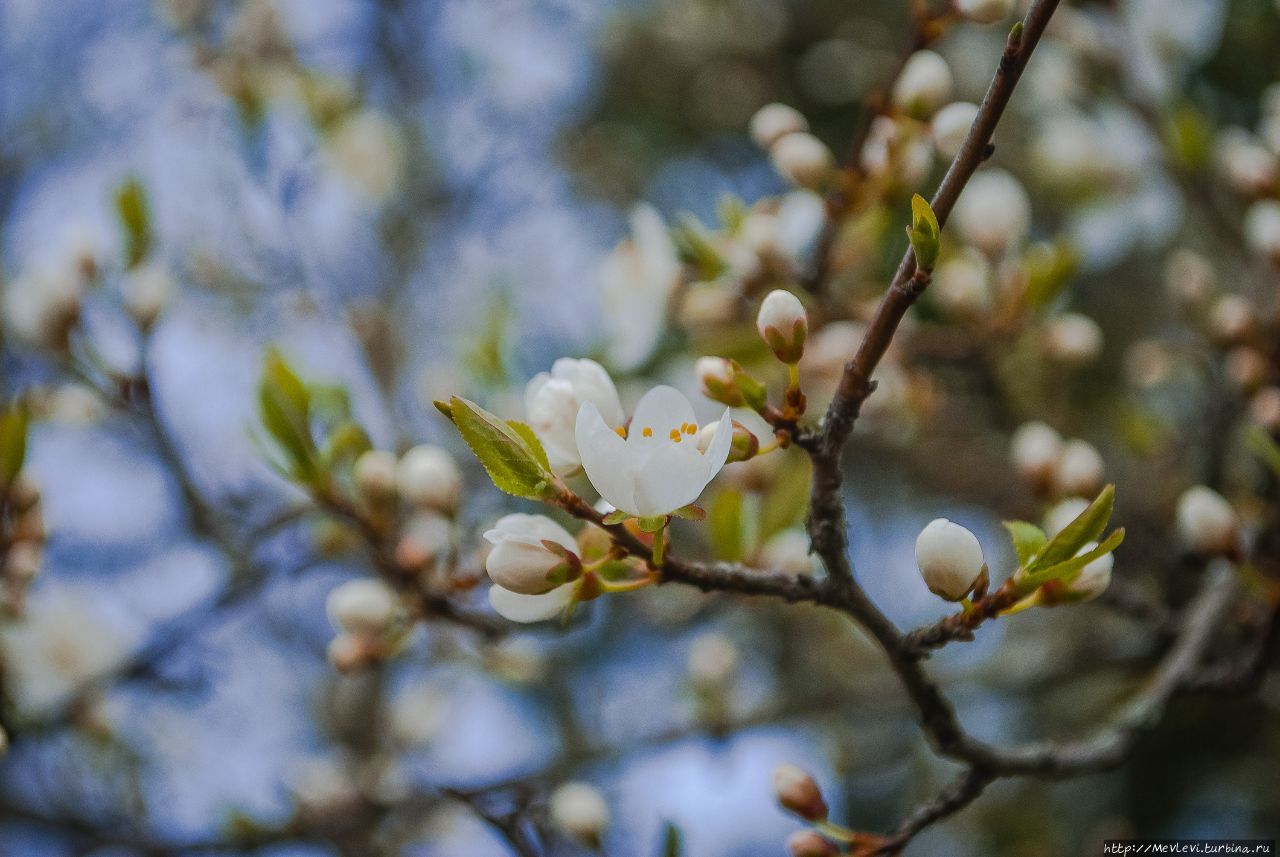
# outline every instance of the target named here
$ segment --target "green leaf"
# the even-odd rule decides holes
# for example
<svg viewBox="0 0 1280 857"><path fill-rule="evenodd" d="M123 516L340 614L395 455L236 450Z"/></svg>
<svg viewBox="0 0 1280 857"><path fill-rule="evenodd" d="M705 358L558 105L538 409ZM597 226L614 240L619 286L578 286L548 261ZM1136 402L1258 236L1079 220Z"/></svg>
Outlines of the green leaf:
<svg viewBox="0 0 1280 857"><path fill-rule="evenodd" d="M1065 528L1048 542L1030 565L1024 571L1029 575L1071 559L1089 542L1097 541L1105 530L1112 514L1114 506L1114 485L1108 485L1088 507Z"/></svg>
<svg viewBox="0 0 1280 857"><path fill-rule="evenodd" d="M1248 432L1246 438L1246 443L1249 449L1261 458L1268 467L1280 477L1280 445L1263 429L1259 426L1252 426Z"/></svg>
<svg viewBox="0 0 1280 857"><path fill-rule="evenodd" d="M328 439L324 456L325 463L330 467L340 462L347 461L353 462L362 454L372 449L372 444L366 432L357 422L347 422L340 425L331 432Z"/></svg>
<svg viewBox="0 0 1280 857"><path fill-rule="evenodd" d="M629 513L621 510L615 510L604 516L603 523L610 526L620 524L632 517Z"/></svg>
<svg viewBox="0 0 1280 857"><path fill-rule="evenodd" d="M701 521L706 519L707 515L706 510L694 504L690 504L670 512L672 517L694 521Z"/></svg>
<svg viewBox="0 0 1280 857"><path fill-rule="evenodd" d="M305 386L277 350L273 348L267 354L259 387L259 400L262 423L289 459L290 469L296 478L310 483L317 474L317 451L311 433L311 413L310 396Z"/></svg>
<svg viewBox="0 0 1280 857"><path fill-rule="evenodd" d="M660 857L682 857L684 852L683 845L683 838L679 827L671 822L666 822L664 826Z"/></svg>
<svg viewBox="0 0 1280 857"><path fill-rule="evenodd" d="M131 268L142 262L149 255L152 238L151 220L147 195L144 187L136 177L131 177L124 182L116 192L116 209L125 233L125 258L127 266Z"/></svg>
<svg viewBox="0 0 1280 857"><path fill-rule="evenodd" d="M718 493L711 504L709 515L709 537L716 556L724 560L734 562L741 561L745 554L745 542L743 522L744 497L741 491L734 489L725 489Z"/></svg>
<svg viewBox="0 0 1280 857"><path fill-rule="evenodd" d="M745 204L739 197L733 194L725 194L719 200L717 208L721 224L729 234L736 234L741 230L747 211Z"/></svg>
<svg viewBox="0 0 1280 857"><path fill-rule="evenodd" d="M594 571L599 577L608 582L618 582L633 579L636 569L633 563L621 560L608 560Z"/></svg>
<svg viewBox="0 0 1280 857"><path fill-rule="evenodd" d="M1041 529L1030 523L1023 521L1005 521L1004 526L1009 532L1021 566L1027 566L1034 557L1047 543L1047 537Z"/></svg>
<svg viewBox="0 0 1280 857"><path fill-rule="evenodd" d="M543 464L538 455L518 432L500 418L468 400L455 396L450 399L450 411L455 425L494 483L500 490L518 497L533 499L545 498L554 493L555 478Z"/></svg>
<svg viewBox="0 0 1280 857"><path fill-rule="evenodd" d="M918 194L914 194L911 201L912 211L912 223L908 233L918 267L929 272L933 269L940 251L940 228L937 218L928 201Z"/></svg>
<svg viewBox="0 0 1280 857"><path fill-rule="evenodd" d="M0 490L7 490L19 473L25 460L29 417L26 407L20 403L15 403L0 413Z"/></svg>
<svg viewBox="0 0 1280 857"><path fill-rule="evenodd" d="M786 455L763 500L760 516L758 538L762 542L783 530L802 523L808 508L808 499L811 485L812 469L805 454L793 449L783 452L775 452L770 455Z"/></svg>
<svg viewBox="0 0 1280 857"><path fill-rule="evenodd" d="M1050 566L1039 569L1018 579L1018 588L1026 593L1052 581L1066 580L1074 576L1087 565L1119 547L1125 536L1125 530L1119 527L1098 546L1087 552Z"/></svg>
<svg viewBox="0 0 1280 857"><path fill-rule="evenodd" d="M543 468L549 471L551 467L545 450L533 429L525 423L514 420L507 420L507 424L523 439L533 452Z"/></svg>

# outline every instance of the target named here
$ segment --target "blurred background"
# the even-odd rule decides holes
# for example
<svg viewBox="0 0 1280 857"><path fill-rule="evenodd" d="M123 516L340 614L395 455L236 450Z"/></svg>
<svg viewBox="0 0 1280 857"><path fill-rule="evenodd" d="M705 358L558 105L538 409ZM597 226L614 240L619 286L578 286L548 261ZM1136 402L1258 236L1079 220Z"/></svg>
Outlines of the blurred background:
<svg viewBox="0 0 1280 857"><path fill-rule="evenodd" d="M883 0L0 0L0 280L6 288L0 395L27 395L32 412L24 474L38 490L42 546L38 575L0 618L5 756L0 759L0 854L22 857L184 855L488 857L516 853L512 829L548 854L591 854L548 822L547 793L566 780L594 783L611 809L603 854L720 857L777 854L797 822L775 806L769 773L784 760L813 770L843 824L885 830L954 773L931 753L879 652L836 614L664 586L588 605L569 625L530 626L491 639L449 626L421 623L394 658L344 675L330 665L326 594L370 569L351 537L266 464L256 396L264 349L277 345L306 379L334 387L379 449L435 442L455 452L467 486L454 536L465 559L487 523L514 506L495 492L430 401L457 393L518 416L525 383L559 356L596 356L612 368L626 402L659 378L696 391L692 360L705 352L760 360L748 312L761 280L808 281L824 202L785 181L747 131L752 115L770 101L794 105L840 161L870 117L867 99L891 84L912 44L909 4ZM1176 608L1200 570L1168 540L1173 501L1187 484L1258 485L1257 462L1241 458L1240 425L1278 426L1273 342L1224 337L1204 294L1274 300L1276 253L1244 228L1249 207L1276 194L1280 13L1266 0L1102 0L1064 6L1001 124L991 168L1015 174L1029 200L1027 235L985 270L977 298L960 277L922 305L851 448L847 483L853 557L869 593L905 628L948 613L917 577L911 546L922 524L944 513L975 530L998 568L1016 565L999 521L1040 517L1053 501L1018 480L1005 459L1010 432L1040 418L1100 451L1130 535L1115 572L1148 600ZM1067 783L997 782L978 804L914 841L909 855L1096 854L1104 837L1269 836L1280 830L1280 695L1273 684L1256 698L1183 700L1122 770ZM1159 655L1161 630L1099 604L1002 620L930 661L973 733L993 742L1081 733L1104 719ZM877 182L831 245L833 288L811 299L836 353L809 368L815 389L885 283L905 245L906 199L933 190L947 161L908 116L851 156ZM732 471L711 502L733 526L686 533L681 552L762 560L810 574L803 537L804 457L787 457L766 473ZM660 215L701 297L650 342L621 347L639 317L614 288L619 243ZM948 61L953 100L980 101L1013 18L988 27L952 20L932 47ZM763 276L726 250L733 223L762 204L789 224L788 268ZM1014 320L991 309L1010 278L1043 291L1039 304ZM74 295L75 312L62 317L24 295Z"/></svg>

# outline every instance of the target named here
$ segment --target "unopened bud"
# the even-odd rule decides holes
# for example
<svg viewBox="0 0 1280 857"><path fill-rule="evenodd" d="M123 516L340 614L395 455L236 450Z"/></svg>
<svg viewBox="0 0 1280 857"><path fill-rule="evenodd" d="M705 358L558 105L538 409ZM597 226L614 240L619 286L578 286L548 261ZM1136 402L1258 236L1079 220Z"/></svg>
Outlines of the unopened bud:
<svg viewBox="0 0 1280 857"><path fill-rule="evenodd" d="M1055 472L1055 486L1062 495L1093 496L1100 489L1105 473L1105 465L1098 451L1088 442L1076 439L1065 444Z"/></svg>
<svg viewBox="0 0 1280 857"><path fill-rule="evenodd" d="M840 852L836 845L824 838L813 830L799 830L789 836L786 842L786 846L789 857L839 857Z"/></svg>
<svg viewBox="0 0 1280 857"><path fill-rule="evenodd" d="M1014 7L1014 0L953 0L953 5L957 13L966 19L975 23L987 24L1003 20L1010 15Z"/></svg>
<svg viewBox="0 0 1280 857"><path fill-rule="evenodd" d="M1060 501L1048 510L1043 521L1043 530L1049 538L1057 535L1075 520L1090 505L1088 500L1078 497L1071 497Z"/></svg>
<svg viewBox="0 0 1280 857"><path fill-rule="evenodd" d="M807 132L793 132L784 135L773 143L770 149L770 157L778 173L794 185L813 190L822 190L830 181L836 165L832 152L821 140Z"/></svg>
<svg viewBox="0 0 1280 857"><path fill-rule="evenodd" d="M721 357L706 356L698 359L694 367L700 379L703 395L712 400L733 407L740 407L744 404L742 393L737 384L737 373L731 361Z"/></svg>
<svg viewBox="0 0 1280 857"><path fill-rule="evenodd" d="M1066 313L1047 322L1045 333L1045 343L1046 355L1054 361L1071 366L1079 366L1094 362L1102 352L1104 341L1102 330L1093 319L1079 313Z"/></svg>
<svg viewBox="0 0 1280 857"><path fill-rule="evenodd" d="M809 131L808 122L800 112L791 106L780 103L770 103L760 108L752 117L749 124L750 134L755 144L767 152L779 139L788 134Z"/></svg>
<svg viewBox="0 0 1280 857"><path fill-rule="evenodd" d="M1213 338L1220 343L1227 344L1238 342L1248 337L1253 330L1256 319L1256 314L1251 303L1246 299L1238 295L1224 295L1214 302L1208 320L1209 331Z"/></svg>
<svg viewBox="0 0 1280 857"><path fill-rule="evenodd" d="M10 545L8 552L4 559L3 570L3 577L15 584L26 585L38 575L41 567L42 552L38 544L31 541L18 541Z"/></svg>
<svg viewBox="0 0 1280 857"><path fill-rule="evenodd" d="M922 576L928 587L934 594L951 601L960 601L971 592L985 566L981 544L975 535L966 528L940 517L929 523L918 535L915 546L915 557Z"/></svg>
<svg viewBox="0 0 1280 857"><path fill-rule="evenodd" d="M333 667L343 674L351 673L363 668L373 661L375 657L373 649L365 639L352 634L341 633L331 640L327 648L327 657Z"/></svg>
<svg viewBox="0 0 1280 857"><path fill-rule="evenodd" d="M733 434L729 453L725 463L732 463L746 461L755 457L759 450L759 439L741 423L735 420L730 424ZM719 428L721 421L715 421L703 427L699 432L698 443L699 450L705 452Z"/></svg>
<svg viewBox="0 0 1280 857"><path fill-rule="evenodd" d="M1241 345L1232 348L1226 356L1225 366L1227 376L1237 387L1246 392L1250 392L1262 385L1267 380L1269 372L1269 364L1265 356L1256 348Z"/></svg>
<svg viewBox="0 0 1280 857"><path fill-rule="evenodd" d="M382 450L369 450L358 457L352 470L357 488L364 497L371 499L385 499L391 497L396 491L397 468L398 464L396 457L392 453Z"/></svg>
<svg viewBox="0 0 1280 857"><path fill-rule="evenodd" d="M930 115L945 103L951 92L953 84L952 73L946 61L936 52L929 50L920 50L911 56L906 64L893 89L893 102L900 109L918 117Z"/></svg>
<svg viewBox="0 0 1280 857"><path fill-rule="evenodd" d="M387 632L398 617L400 606L396 593L386 584L374 578L362 578L344 582L330 592L327 599L327 612L334 627L349 634L361 637L376 638Z"/></svg>
<svg viewBox="0 0 1280 857"><path fill-rule="evenodd" d="M1208 555L1233 553L1238 547L1239 519L1231 504L1218 493L1203 485L1196 485L1186 490L1178 500L1176 512L1177 530L1182 541L1193 551Z"/></svg>
<svg viewBox="0 0 1280 857"><path fill-rule="evenodd" d="M449 511L456 507L462 480L461 473L449 453L441 447L425 444L414 447L404 454L397 467L397 486L403 498L410 504Z"/></svg>
<svg viewBox="0 0 1280 857"><path fill-rule="evenodd" d="M970 243L989 253L998 254L1025 236L1029 228L1031 215L1030 200L1021 183L1013 176L1004 170L989 168L980 171L971 179L956 203L952 220L961 236Z"/></svg>
<svg viewBox="0 0 1280 857"><path fill-rule="evenodd" d="M493 581L508 590L524 595L537 595L545 593L566 582L570 571L575 571L577 543L569 532L550 518L540 515L516 513L507 515L497 521L493 528L484 533L484 538L493 545L485 561L486 570ZM560 567L565 576L553 580L551 572Z"/></svg>
<svg viewBox="0 0 1280 857"><path fill-rule="evenodd" d="M960 150L977 115L978 106L970 102L954 102L944 107L935 114L930 123L930 132L936 149L940 155L946 158L954 158Z"/></svg>
<svg viewBox="0 0 1280 857"><path fill-rule="evenodd" d="M1086 601L1100 596L1110 584L1114 562L1113 554L1107 553L1084 566L1066 587L1072 601ZM1078 551L1077 556L1090 552L1099 546L1097 542L1089 542Z"/></svg>
<svg viewBox="0 0 1280 857"><path fill-rule="evenodd" d="M1015 468L1021 476L1033 485L1043 487L1051 482L1064 445L1061 435L1049 425L1039 421L1031 421L1020 425L1011 438L1010 455Z"/></svg>
<svg viewBox="0 0 1280 857"><path fill-rule="evenodd" d="M687 660L687 666L690 678L696 685L706 688L720 688L728 684L740 666L741 656L737 646L728 638L722 634L712 632L699 635L693 642Z"/></svg>
<svg viewBox="0 0 1280 857"><path fill-rule="evenodd" d="M770 537L760 550L759 560L762 567L786 574L800 575L813 573L815 566L815 558L811 552L811 541L807 532L800 528L788 528Z"/></svg>
<svg viewBox="0 0 1280 857"><path fill-rule="evenodd" d="M1280 202L1268 198L1254 203L1249 209L1244 220L1244 232L1247 244L1256 252L1272 259L1280 260Z"/></svg>
<svg viewBox="0 0 1280 857"><path fill-rule="evenodd" d="M1187 248L1180 248L1172 253L1165 264L1164 273L1165 287L1169 294L1182 304L1193 306L1199 304L1206 299L1213 287L1215 277L1212 265L1202 254Z"/></svg>
<svg viewBox="0 0 1280 857"><path fill-rule="evenodd" d="M820 789L813 777L802 769L793 764L783 763L774 769L772 783L777 801L785 809L808 821L814 822L826 820L828 813L828 808Z"/></svg>
<svg viewBox="0 0 1280 857"><path fill-rule="evenodd" d="M153 261L127 271L121 286L122 301L126 310L143 329L149 328L168 305L176 290L175 280L169 267L163 262Z"/></svg>
<svg viewBox="0 0 1280 857"><path fill-rule="evenodd" d="M762 302L757 319L757 329L761 337L770 347L778 359L787 364L797 363L802 357L808 330L807 313L798 298L789 291L779 289L770 292Z"/></svg>
<svg viewBox="0 0 1280 857"><path fill-rule="evenodd" d="M594 786L581 782L569 782L557 787L550 797L550 812L553 823L565 836L589 847L599 848L604 834L610 824L610 810L604 797Z"/></svg>

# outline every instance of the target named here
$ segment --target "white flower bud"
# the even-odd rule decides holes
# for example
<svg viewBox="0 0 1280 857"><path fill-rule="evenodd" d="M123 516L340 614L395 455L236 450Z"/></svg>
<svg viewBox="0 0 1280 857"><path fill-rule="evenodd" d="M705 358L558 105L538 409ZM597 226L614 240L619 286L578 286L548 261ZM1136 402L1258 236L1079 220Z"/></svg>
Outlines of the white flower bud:
<svg viewBox="0 0 1280 857"><path fill-rule="evenodd" d="M711 632L699 635L693 642L688 655L687 667L691 680L700 687L713 688L724 687L733 677L740 665L741 655L736 645L728 638L722 634Z"/></svg>
<svg viewBox="0 0 1280 857"><path fill-rule="evenodd" d="M1049 538L1054 537L1074 521L1091 504L1087 500L1077 497L1071 497L1062 500L1055 504L1045 515L1043 522L1043 530Z"/></svg>
<svg viewBox="0 0 1280 857"><path fill-rule="evenodd" d="M442 733L449 722L451 712L450 697L438 688L425 684L418 684L408 688L394 697L389 708L389 726L391 734L404 746L415 747L426 745Z"/></svg>
<svg viewBox="0 0 1280 857"><path fill-rule="evenodd" d="M989 253L998 254L1025 236L1030 226L1031 210L1030 200L1023 186L1014 176L1003 170L992 168L980 171L972 178L957 201L952 220L961 236L968 242Z"/></svg>
<svg viewBox="0 0 1280 857"><path fill-rule="evenodd" d="M807 314L800 300L789 291L778 289L769 293L762 303L757 318L757 330L762 339L769 345L777 358L785 363L794 364L802 357L808 330Z"/></svg>
<svg viewBox="0 0 1280 857"><path fill-rule="evenodd" d="M550 582L547 576L552 570L568 561L565 556L547 547L543 542L550 542L560 546L570 555L576 555L577 545L573 536L556 522L545 516L519 513L503 516L483 537L494 546L489 552L485 562L486 571L494 582L505 589L524 595L536 595L548 592L566 581Z"/></svg>
<svg viewBox="0 0 1280 857"><path fill-rule="evenodd" d="M915 546L915 558L927 586L934 594L951 601L960 601L972 590L985 565L981 546L976 536L966 528L940 517L929 523L918 535Z"/></svg>
<svg viewBox="0 0 1280 857"><path fill-rule="evenodd" d="M796 831L789 836L786 842L786 846L789 857L839 857L841 852L835 845L814 831L808 829Z"/></svg>
<svg viewBox="0 0 1280 857"><path fill-rule="evenodd" d="M743 220L740 233L741 239L748 247L760 256L772 256L780 254L779 237L780 222L779 215L764 211L755 210L748 213Z"/></svg>
<svg viewBox="0 0 1280 857"><path fill-rule="evenodd" d="M760 447L759 439L753 432L736 420L731 420L732 436L729 453L725 463L733 463L747 461L755 457ZM700 452L706 452L717 435L721 421L717 420L703 426L699 431L697 437L697 446Z"/></svg>
<svg viewBox="0 0 1280 857"><path fill-rule="evenodd" d="M1179 536L1191 550L1204 554L1224 554L1233 552L1238 547L1239 519L1231 504L1218 493L1203 485L1196 485L1186 490L1179 498L1176 510L1176 523Z"/></svg>
<svg viewBox="0 0 1280 857"><path fill-rule="evenodd" d="M1226 344L1237 342L1249 336L1253 329L1256 319L1256 314L1251 303L1246 299L1238 295L1224 295L1214 302L1208 318L1208 328L1210 333L1217 342Z"/></svg>
<svg viewBox="0 0 1280 857"><path fill-rule="evenodd" d="M398 462L394 454L383 450L368 450L357 458L353 468L353 475L357 488L363 496L375 499L383 499L391 496L396 492Z"/></svg>
<svg viewBox="0 0 1280 857"><path fill-rule="evenodd" d="M1247 211L1244 222L1244 232L1247 244L1256 252L1273 259L1280 260L1280 202L1270 199L1265 199L1254 202Z"/></svg>
<svg viewBox="0 0 1280 857"><path fill-rule="evenodd" d="M770 156L776 170L782 177L796 186L819 191L829 183L836 165L832 152L821 140L807 132L793 132L780 137L770 148Z"/></svg>
<svg viewBox="0 0 1280 857"><path fill-rule="evenodd" d="M1214 158L1227 183L1238 192L1249 195L1260 193L1274 186L1280 171L1276 156L1245 130L1238 128L1229 128L1222 133L1214 143Z"/></svg>
<svg viewBox="0 0 1280 857"><path fill-rule="evenodd" d="M860 322L848 321L835 321L818 328L806 350L804 364L805 368L827 379L833 379L839 376L847 362L852 359L866 333L866 326Z"/></svg>
<svg viewBox="0 0 1280 857"><path fill-rule="evenodd" d="M810 553L811 547L809 535L801 528L790 528L781 531L771 537L760 549L759 563L766 568L787 574L800 575L812 573L815 566L815 557Z"/></svg>
<svg viewBox="0 0 1280 857"><path fill-rule="evenodd" d="M1066 588L1075 601L1086 601L1098 597L1107 589L1110 583L1114 562L1114 554L1108 553L1084 566ZM1098 542L1089 542L1076 553L1078 557L1098 547Z"/></svg>
<svg viewBox="0 0 1280 857"><path fill-rule="evenodd" d="M919 50L909 58L893 89L892 96L893 102L898 108L915 116L927 116L944 104L951 93L953 84L952 73L946 61L938 54L930 50Z"/></svg>
<svg viewBox="0 0 1280 857"><path fill-rule="evenodd" d="M1087 497L1093 496L1101 488L1105 472L1105 465L1098 451L1085 440L1074 439L1065 444L1057 465L1054 478L1055 486L1060 494Z"/></svg>
<svg viewBox="0 0 1280 857"><path fill-rule="evenodd" d="M879 177L892 174L892 178L899 184L909 187L917 186L926 178L933 162L933 146L929 137L919 132L918 123L897 120L889 116L879 116L874 119L865 144L860 154L861 165L866 174Z"/></svg>
<svg viewBox="0 0 1280 857"><path fill-rule="evenodd" d="M779 139L788 134L809 131L808 122L800 112L791 106L780 103L770 103L760 108L752 117L749 124L751 138L761 150L768 151Z"/></svg>
<svg viewBox="0 0 1280 857"><path fill-rule="evenodd" d="M785 809L808 821L821 821L827 818L828 808L821 791L813 777L804 770L793 764L784 763L777 766L773 772L772 783L777 801Z"/></svg>
<svg viewBox="0 0 1280 857"><path fill-rule="evenodd" d="M397 595L389 586L380 580L372 578L360 578L345 582L329 592L326 608L331 622L336 629L356 637L365 638L378 638L385 634L398 619L400 612L400 603Z"/></svg>
<svg viewBox="0 0 1280 857"><path fill-rule="evenodd" d="M930 130L934 145L939 155L948 159L954 158L960 150L977 115L978 106L970 102L954 102L945 106L935 114L930 123Z"/></svg>
<svg viewBox="0 0 1280 857"><path fill-rule="evenodd" d="M1213 288L1215 277L1212 264L1202 254L1187 248L1181 248L1170 254L1164 269L1165 287L1169 294L1182 304L1194 306L1199 304L1207 298Z"/></svg>
<svg viewBox="0 0 1280 857"><path fill-rule="evenodd" d="M69 334L80 317L83 282L75 271L59 268L20 276L9 283L4 296L4 318L6 325L16 338L29 344L55 349L67 347Z"/></svg>
<svg viewBox="0 0 1280 857"><path fill-rule="evenodd" d="M609 825L611 816L607 802L599 790L590 784L579 782L569 782L561 785L551 794L549 803L552 822L565 836L589 847L598 848Z"/></svg>
<svg viewBox="0 0 1280 857"><path fill-rule="evenodd" d="M991 298L990 288L991 266L981 254L971 250L961 255L951 257L936 267L933 277L933 283L930 292L941 307L951 316L961 318L972 318L979 315L988 308Z"/></svg>
<svg viewBox="0 0 1280 857"><path fill-rule="evenodd" d="M957 13L968 20L977 23L986 24L1000 21L1008 17L1014 9L1014 0L953 0L953 5Z"/></svg>
<svg viewBox="0 0 1280 857"><path fill-rule="evenodd" d="M543 445L553 471L561 475L572 473L582 466L575 437L575 425L578 413L583 403L592 402L610 426L622 426L625 416L613 379L599 363L588 359L559 358L555 361L550 372L538 373L526 386L525 403L528 422Z"/></svg>
<svg viewBox="0 0 1280 857"><path fill-rule="evenodd" d="M123 306L133 319L144 329L151 326L168 305L176 291L176 285L172 272L164 262L153 261L127 271L120 288Z"/></svg>
<svg viewBox="0 0 1280 857"><path fill-rule="evenodd" d="M413 505L449 511L456 507L462 483L461 473L449 453L441 447L424 444L413 447L403 455L398 465L396 477L398 490L405 501Z"/></svg>
<svg viewBox="0 0 1280 857"><path fill-rule="evenodd" d="M1232 383L1246 392L1250 392L1263 384L1267 379L1269 372L1269 362L1262 352L1255 348L1241 345L1231 348L1226 357L1225 364L1226 374Z"/></svg>
<svg viewBox="0 0 1280 857"><path fill-rule="evenodd" d="M712 400L733 407L740 407L743 403L743 397L736 381L736 372L730 361L722 357L707 356L697 359L695 366L695 371L699 378L703 395Z"/></svg>
<svg viewBox="0 0 1280 857"><path fill-rule="evenodd" d="M1071 366L1081 366L1095 361L1101 354L1104 343L1103 333L1099 325L1091 318L1080 313L1070 312L1052 319L1045 326L1045 351L1047 356L1056 362Z"/></svg>
<svg viewBox="0 0 1280 857"><path fill-rule="evenodd" d="M1280 387L1270 386L1258 391L1252 398L1249 405L1250 418L1255 423L1270 432L1280 431Z"/></svg>
<svg viewBox="0 0 1280 857"><path fill-rule="evenodd" d="M1034 484L1044 485L1051 481L1064 447L1064 442L1060 434L1050 426L1040 421L1031 421L1021 424L1011 437L1010 454L1014 467L1023 478Z"/></svg>

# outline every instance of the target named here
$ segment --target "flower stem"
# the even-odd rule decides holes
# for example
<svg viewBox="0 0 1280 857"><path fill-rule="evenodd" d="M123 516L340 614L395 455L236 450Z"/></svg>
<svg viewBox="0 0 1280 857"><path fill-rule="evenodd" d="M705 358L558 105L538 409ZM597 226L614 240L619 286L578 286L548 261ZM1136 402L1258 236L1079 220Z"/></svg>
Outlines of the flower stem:
<svg viewBox="0 0 1280 857"><path fill-rule="evenodd" d="M667 526L665 522L661 527L654 532L653 537L652 558L651 563L656 568L660 568L663 564L665 560L666 534Z"/></svg>

